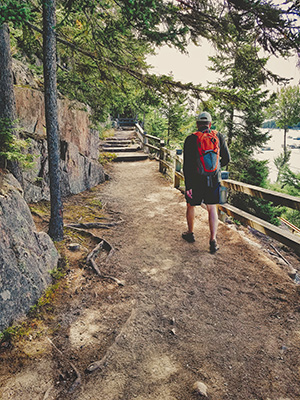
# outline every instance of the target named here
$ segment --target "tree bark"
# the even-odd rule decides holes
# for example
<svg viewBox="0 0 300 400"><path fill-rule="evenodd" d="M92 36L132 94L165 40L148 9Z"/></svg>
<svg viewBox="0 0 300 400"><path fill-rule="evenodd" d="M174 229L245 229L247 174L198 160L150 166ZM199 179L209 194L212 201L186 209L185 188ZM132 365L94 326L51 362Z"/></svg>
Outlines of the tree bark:
<svg viewBox="0 0 300 400"><path fill-rule="evenodd" d="M59 134L58 117L57 94L56 65L56 36L55 32L56 18L55 14L56 0L43 0L43 55L44 77L44 87L45 109L48 152L49 168L50 190L51 213L49 227L49 234L54 241L61 241L63 238L63 210L61 198L60 177L60 161Z"/></svg>
<svg viewBox="0 0 300 400"><path fill-rule="evenodd" d="M287 136L288 128L286 127L284 127L284 155L286 161L287 158Z"/></svg>
<svg viewBox="0 0 300 400"><path fill-rule="evenodd" d="M11 129L12 133L16 135L14 124L16 123L16 106L13 83L12 62L10 47L10 38L8 25L5 23L0 26L0 119L11 121L8 125L9 129ZM7 167L11 173L15 176L23 187L23 178L21 169L17 161L7 161L3 159L0 159L0 167Z"/></svg>

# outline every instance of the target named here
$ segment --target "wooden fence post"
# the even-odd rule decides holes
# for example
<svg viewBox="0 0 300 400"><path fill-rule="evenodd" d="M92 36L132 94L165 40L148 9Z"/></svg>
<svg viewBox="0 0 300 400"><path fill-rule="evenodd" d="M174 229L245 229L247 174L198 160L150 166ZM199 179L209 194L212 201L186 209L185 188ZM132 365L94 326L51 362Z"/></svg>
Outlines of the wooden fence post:
<svg viewBox="0 0 300 400"><path fill-rule="evenodd" d="M164 166L162 162L160 161L164 161L164 152L163 147L164 149L165 144L164 140L160 140L160 157L159 168L159 172L163 173L164 171Z"/></svg>
<svg viewBox="0 0 300 400"><path fill-rule="evenodd" d="M143 149L144 147L144 152L149 153L149 149L147 145L149 141L147 135L146 137L146 133L144 130L144 144Z"/></svg>
<svg viewBox="0 0 300 400"><path fill-rule="evenodd" d="M174 186L175 188L179 188L180 184L180 179L176 174L176 172L181 172L182 165L181 161L178 156L182 154L182 149L177 149L176 152L175 162L174 175Z"/></svg>

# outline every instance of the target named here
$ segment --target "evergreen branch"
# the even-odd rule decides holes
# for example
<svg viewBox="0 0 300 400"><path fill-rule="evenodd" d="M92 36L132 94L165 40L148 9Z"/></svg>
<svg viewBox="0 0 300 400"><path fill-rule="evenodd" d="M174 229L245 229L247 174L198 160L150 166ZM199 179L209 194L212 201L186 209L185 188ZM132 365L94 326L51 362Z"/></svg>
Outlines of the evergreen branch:
<svg viewBox="0 0 300 400"><path fill-rule="evenodd" d="M246 96L244 96L242 92L232 91L222 89L210 88L206 88L190 83L185 84L179 81L176 81L171 78L164 75L160 76L153 74L146 74L133 69L128 66L117 63L106 57L101 56L101 61L119 71L125 72L146 86L159 92L169 91L171 90L175 95L177 90L181 90L193 93L194 97L198 98L201 94L218 96L221 98L229 98L234 102L242 101L246 103ZM57 41L90 58L96 63L98 69L101 71L99 63L99 58L98 54L87 51L77 46L74 42L62 39L56 32ZM44 32L41 29L29 22L25 22L28 26L40 33Z"/></svg>

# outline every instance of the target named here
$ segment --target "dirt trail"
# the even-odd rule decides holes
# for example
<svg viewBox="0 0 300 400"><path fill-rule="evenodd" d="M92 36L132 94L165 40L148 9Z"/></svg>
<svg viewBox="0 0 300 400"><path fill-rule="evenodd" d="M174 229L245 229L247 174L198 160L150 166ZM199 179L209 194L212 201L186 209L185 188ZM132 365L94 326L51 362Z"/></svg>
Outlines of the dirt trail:
<svg viewBox="0 0 300 400"><path fill-rule="evenodd" d="M196 242L192 244L183 241L180 234L185 228L185 202L183 197L158 171L157 162L148 160L137 163L115 163L110 168L111 179L92 193L105 204L105 211L121 223L108 230L92 231L113 245L116 251L108 263L103 266L105 274L113 275L125 282L123 287L96 277L91 269L72 267L66 279L67 285L53 318L59 326L47 334L37 335L9 351L14 361L9 364L8 349L2 349L2 358L0 398L18 400L90 400L190 400L200 398L193 390L193 384L198 380L206 384L208 398L212 400L300 400L300 295L285 270L264 254L263 250L242 237L240 233L221 223L218 235L220 250L215 256L208 253L208 228L206 211L198 207L195 232ZM90 364L100 360L100 368L90 373L85 370ZM80 374L80 383L75 389L72 384Z"/></svg>

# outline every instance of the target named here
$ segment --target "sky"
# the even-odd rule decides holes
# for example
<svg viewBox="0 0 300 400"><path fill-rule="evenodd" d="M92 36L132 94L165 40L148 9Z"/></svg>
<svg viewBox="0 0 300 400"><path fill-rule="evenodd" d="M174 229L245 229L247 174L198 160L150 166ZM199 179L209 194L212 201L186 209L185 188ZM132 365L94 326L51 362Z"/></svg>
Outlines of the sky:
<svg viewBox="0 0 300 400"><path fill-rule="evenodd" d="M206 85L208 81L216 81L217 76L213 71L209 71L207 68L210 64L207 56L214 54L214 50L208 42L203 39L199 47L192 44L188 46L188 55L182 54L176 49L165 46L157 50L157 55L148 57L148 63L153 66L152 73L165 74L172 73L175 80L179 80L184 83L191 82L195 84L199 84ZM290 84L295 85L299 84L300 78L300 70L296 65L297 62L296 57L286 60L272 56L267 64L267 68L273 72L283 77L289 78L293 78ZM272 91L277 89L277 86L269 86L266 87Z"/></svg>

